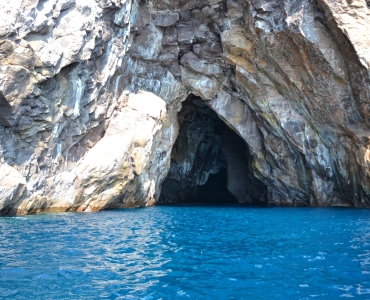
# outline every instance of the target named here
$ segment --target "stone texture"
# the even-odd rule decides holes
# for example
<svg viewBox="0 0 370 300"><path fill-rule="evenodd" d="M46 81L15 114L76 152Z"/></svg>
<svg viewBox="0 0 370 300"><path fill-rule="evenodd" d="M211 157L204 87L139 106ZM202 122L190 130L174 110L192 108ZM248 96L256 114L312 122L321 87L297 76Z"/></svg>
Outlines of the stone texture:
<svg viewBox="0 0 370 300"><path fill-rule="evenodd" d="M25 191L26 187L26 180L18 171L11 167L6 164L2 164L0 167L0 208L1 214L5 214L13 207L17 204L17 201L21 199Z"/></svg>
<svg viewBox="0 0 370 300"><path fill-rule="evenodd" d="M167 173L168 169L167 159L170 155L171 149L176 136L176 125L171 122L164 123L166 116L166 106L163 100L150 93L141 92L134 95L130 93L126 105L118 112L114 114L104 136L86 155L76 168L76 180L73 188L77 191L73 203L78 206L78 210L99 210L103 208L110 208L144 206L155 201L154 194ZM168 139L168 143L162 143L163 139Z"/></svg>
<svg viewBox="0 0 370 300"><path fill-rule="evenodd" d="M2 214L31 213L48 210L95 210L107 208L151 205L159 199L162 183L170 167L170 153L178 132L177 112L181 110L181 104L190 93L197 95L247 144L249 154L246 182L251 175L267 187L267 195L250 193L247 202L259 201L273 205L332 205L366 207L370 205L369 139L370 135L369 120L370 74L369 70L370 10L366 0L286 0L214 0L188 1L72 0L18 1L3 0L0 4L0 137L1 191L0 210ZM8 180L8 175L18 179L13 182Z"/></svg>
<svg viewBox="0 0 370 300"><path fill-rule="evenodd" d="M194 201L205 202L216 202L263 203L267 200L261 196L267 193L266 186L254 176L250 165L252 158L243 139L230 129L204 102L200 97L190 95L184 103L178 116L180 129L177 139L172 151L171 160L171 167L162 188L159 202L163 203L172 202L190 202ZM209 181L214 185L207 186ZM221 177L224 172L226 178Z"/></svg>
<svg viewBox="0 0 370 300"><path fill-rule="evenodd" d="M156 26L165 27L171 26L175 24L179 19L179 14L175 12L167 11L157 11L151 14L153 24Z"/></svg>

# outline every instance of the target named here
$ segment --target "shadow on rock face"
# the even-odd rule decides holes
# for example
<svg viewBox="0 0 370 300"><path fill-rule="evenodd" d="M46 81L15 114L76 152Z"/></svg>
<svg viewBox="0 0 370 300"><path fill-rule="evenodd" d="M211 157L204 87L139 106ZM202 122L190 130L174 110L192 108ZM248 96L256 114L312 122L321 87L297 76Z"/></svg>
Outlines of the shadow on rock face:
<svg viewBox="0 0 370 300"><path fill-rule="evenodd" d="M11 105L9 104L2 91L0 91L0 121L2 125L6 127L10 127L14 125L15 123L15 119L14 119Z"/></svg>
<svg viewBox="0 0 370 300"><path fill-rule="evenodd" d="M171 156L171 167L168 175L162 186L161 195L158 203L181 202L248 203L266 203L266 197L267 191L266 187L262 182L255 178L251 169L248 149L244 141L225 124L205 103L202 99L191 94L184 103L179 115L180 131Z"/></svg>

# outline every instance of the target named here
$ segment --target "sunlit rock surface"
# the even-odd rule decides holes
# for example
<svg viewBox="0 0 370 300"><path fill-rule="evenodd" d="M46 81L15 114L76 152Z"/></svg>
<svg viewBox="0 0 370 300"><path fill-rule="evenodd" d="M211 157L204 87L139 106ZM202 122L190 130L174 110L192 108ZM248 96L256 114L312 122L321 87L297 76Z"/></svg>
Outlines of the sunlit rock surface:
<svg viewBox="0 0 370 300"><path fill-rule="evenodd" d="M257 200L272 205L311 205L370 206L370 130L369 125L370 69L370 4L364 0L288 0L251 0L247 1L217 0L186 1L62 0L31 1L3 0L0 7L0 214L24 214L42 211L95 210L107 208L153 205L159 199L162 183L170 169L171 152L179 130L177 115L189 93L199 96L247 145L250 158L248 170L268 191ZM229 187L236 183L229 174ZM246 201L253 202L254 196Z"/></svg>

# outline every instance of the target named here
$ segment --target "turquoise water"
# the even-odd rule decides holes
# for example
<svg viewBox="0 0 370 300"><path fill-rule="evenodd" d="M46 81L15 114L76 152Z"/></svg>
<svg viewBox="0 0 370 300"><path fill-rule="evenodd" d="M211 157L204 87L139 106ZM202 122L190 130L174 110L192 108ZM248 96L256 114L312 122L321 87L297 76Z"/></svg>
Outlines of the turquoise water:
<svg viewBox="0 0 370 300"><path fill-rule="evenodd" d="M358 299L370 299L370 210L329 208L271 208L236 206L159 206L145 209L108 211L94 213L43 214L24 217L0 218L0 298L37 299L192 299L331 299L350 297Z"/></svg>

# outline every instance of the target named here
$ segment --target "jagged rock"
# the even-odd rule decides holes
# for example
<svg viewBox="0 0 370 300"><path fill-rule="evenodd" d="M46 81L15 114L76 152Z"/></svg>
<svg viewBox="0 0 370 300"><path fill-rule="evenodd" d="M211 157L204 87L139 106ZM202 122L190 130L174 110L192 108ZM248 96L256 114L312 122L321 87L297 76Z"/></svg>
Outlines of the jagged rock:
<svg viewBox="0 0 370 300"><path fill-rule="evenodd" d="M222 121L200 98L191 94L184 103L179 115L180 131L173 149L171 157L171 167L167 177L163 184L159 201L164 203L169 202L215 201L220 202L236 201L242 203L263 202L267 200L262 198L262 194L266 193L266 186L255 177L250 167L251 157L243 140L231 130ZM208 189L203 188L210 180L214 185ZM223 173L227 174L227 179L221 177Z"/></svg>
<svg viewBox="0 0 370 300"><path fill-rule="evenodd" d="M154 193L157 189L156 185L164 179L167 169L166 158L169 154L176 136L171 123L167 129L172 129L174 136L167 137L170 144L160 142L164 134L163 123L166 116L166 106L164 101L150 93L142 92L134 95L130 94L124 107L118 112L114 114L104 136L86 155L76 168L76 175L75 188L77 192L76 201L80 210L99 210L103 208L139 206L143 206L154 201ZM153 172L158 178L153 178Z"/></svg>
<svg viewBox="0 0 370 300"><path fill-rule="evenodd" d="M151 14L151 15L153 23L155 26L168 27L174 25L179 19L179 14L175 12L165 11L159 11L157 12Z"/></svg>
<svg viewBox="0 0 370 300"><path fill-rule="evenodd" d="M201 96L204 100L209 100L216 96L218 89L217 81L210 78L197 73L193 72L188 69L184 67L181 67L181 73L182 81L186 84L192 89L193 89L196 94Z"/></svg>
<svg viewBox="0 0 370 300"><path fill-rule="evenodd" d="M248 166L242 176L237 195L240 200L246 192L246 202L263 202L272 205L315 205L370 206L369 124L370 68L369 48L370 44L370 11L366 1L302 0L247 0L158 1L102 0L97 1L73 0L20 1L4 0L0 4L0 157L2 174L17 173L18 185L2 179L0 186L9 196L0 201L1 213L31 213L48 210L94 210L111 207L150 205L159 199L162 183L170 167L171 150L178 132L177 112L189 94L198 95L247 145ZM251 178L267 189L267 193L249 190ZM169 177L181 178L178 167L172 165ZM159 110L149 99L158 104L166 115L151 115ZM145 135L146 147L134 139ZM139 90L153 93L165 101L159 100ZM112 150L117 151L110 158L102 155ZM117 147L110 134L123 144ZM115 167L125 162L130 165L121 169ZM119 126L126 126L129 130L118 130ZM139 134L134 128L143 128ZM115 134L112 126L118 126Z"/></svg>
<svg viewBox="0 0 370 300"><path fill-rule="evenodd" d="M219 66L215 64L210 64L206 63L198 58L193 52L189 52L182 56L182 57L180 61L182 65L186 66L187 67L193 71L196 72L210 76L220 77L221 76L223 71L222 67Z"/></svg>
<svg viewBox="0 0 370 300"><path fill-rule="evenodd" d="M26 187L26 181L24 177L16 170L7 164L3 163L0 167L0 210L1 214L5 214L14 207L24 194Z"/></svg>
<svg viewBox="0 0 370 300"><path fill-rule="evenodd" d="M136 38L134 43L130 50L131 56L137 59L150 60L155 60L157 57L161 49L162 35L162 31L158 28L152 24L145 26L140 35Z"/></svg>
<svg viewBox="0 0 370 300"><path fill-rule="evenodd" d="M140 92L136 94L127 93L127 99L123 104L122 108L114 112L104 135L76 165L71 171L61 173L55 176L49 176L47 184L49 193L45 198L38 195L33 195L17 206L16 210L18 214L41 211L69 211L73 210L84 211L94 211L106 208L133 207L149 205L155 201L154 195L167 173L169 166L167 162L170 156L171 150L177 134L177 123L173 122L174 114L166 110L165 101L149 92Z"/></svg>

